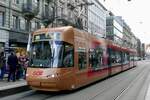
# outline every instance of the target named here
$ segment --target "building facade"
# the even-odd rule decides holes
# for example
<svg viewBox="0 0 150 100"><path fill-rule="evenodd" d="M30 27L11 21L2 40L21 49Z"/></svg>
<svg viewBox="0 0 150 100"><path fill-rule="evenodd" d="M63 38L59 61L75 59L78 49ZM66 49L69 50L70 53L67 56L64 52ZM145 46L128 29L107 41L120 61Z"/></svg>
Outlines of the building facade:
<svg viewBox="0 0 150 100"><path fill-rule="evenodd" d="M86 32L88 29L88 11L87 9L88 5L86 5L87 1L85 0L0 0L0 49L2 49L8 47L26 47L28 39L28 31L32 31L31 32L42 27L55 27L60 26L71 25L85 30Z"/></svg>
<svg viewBox="0 0 150 100"><path fill-rule="evenodd" d="M1 0L0 3L0 33L1 31L0 36L0 49L11 47L26 47L27 42L28 38L28 33L26 28L27 28L26 20L22 14L22 8L23 0ZM40 20L38 18L34 18L31 22L31 30L33 31L38 28L40 28Z"/></svg>
<svg viewBox="0 0 150 100"><path fill-rule="evenodd" d="M140 40L141 39L137 39L137 43L138 47L137 45L137 51L138 59L141 60L142 52L141 53L142 48L141 50L142 46L142 44Z"/></svg>
<svg viewBox="0 0 150 100"><path fill-rule="evenodd" d="M76 27L84 30L87 31L88 24L87 22L88 16L88 12L87 8L88 8L87 0L50 0L52 1L48 0L41 0L42 4L40 8L41 8L40 11L42 19L44 23L44 24L48 24L50 28L51 27L64 26L69 25L74 26Z"/></svg>
<svg viewBox="0 0 150 100"><path fill-rule="evenodd" d="M142 43L142 51L141 49L142 54L142 58L144 61L146 54L145 45L146 44Z"/></svg>
<svg viewBox="0 0 150 100"><path fill-rule="evenodd" d="M88 2L91 2L95 4L88 7L88 32L92 34L97 36L98 37L106 37L106 17L107 9L98 1L100 0L88 0Z"/></svg>
<svg viewBox="0 0 150 100"><path fill-rule="evenodd" d="M56 15L56 26L60 26L60 25L62 26L67 25L71 25L84 30L87 31L88 29L88 7L87 0L56 0L57 2L57 9L55 17Z"/></svg>
<svg viewBox="0 0 150 100"><path fill-rule="evenodd" d="M125 45L125 43L123 42L125 42L123 38L123 22L121 17L117 16L108 16L106 22L106 27L107 25L106 30L107 34L106 35L107 39L113 40L114 42L120 45Z"/></svg>
<svg viewBox="0 0 150 100"><path fill-rule="evenodd" d="M107 16L106 23L106 35L107 39L111 40L120 45L121 46L127 47L129 48L136 49L137 47L137 39L133 33L132 33L130 28L127 24L122 18L123 17L118 16L114 16L114 14L110 12L109 13Z"/></svg>

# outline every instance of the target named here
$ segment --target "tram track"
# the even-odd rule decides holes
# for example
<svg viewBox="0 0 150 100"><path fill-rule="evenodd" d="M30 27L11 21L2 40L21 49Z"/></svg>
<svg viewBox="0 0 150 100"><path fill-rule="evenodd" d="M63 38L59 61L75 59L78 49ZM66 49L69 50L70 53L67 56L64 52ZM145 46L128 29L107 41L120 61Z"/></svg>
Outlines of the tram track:
<svg viewBox="0 0 150 100"><path fill-rule="evenodd" d="M133 82L134 84L136 80L137 81L141 75L144 75L142 74L146 72L144 71L148 69L143 68L149 64L145 64L147 65L144 65L142 69L138 69L138 73L135 75L134 76L132 79L134 79L129 81L131 82L127 82L130 84L126 84L128 85L124 87L126 88L121 89L121 92L116 96L112 99L110 100L119 100L119 99L121 96L122 95L132 86L133 86ZM97 95L96 93L94 97L93 95L90 99L87 100L95 100L95 98L99 96L100 94L101 96L103 92L104 93L106 91L111 90L109 89L113 88L114 85L118 85L116 84L114 84L106 88L102 91L97 93ZM128 79L124 80L124 79L123 79L118 82L117 80L117 82L119 85L122 80L124 81L128 81ZM125 76L124 78L126 78ZM149 69L150 71L150 68ZM136 71L137 71L137 70L136 69ZM140 71L139 72L139 70L140 70ZM148 71L147 70L147 72L148 72ZM146 74L145 75L146 77Z"/></svg>
<svg viewBox="0 0 150 100"><path fill-rule="evenodd" d="M45 100L52 97L56 96L57 94L46 92L37 91L31 90L30 93L31 94L25 95L24 96L17 99L15 100L32 100L30 99L39 100Z"/></svg>
<svg viewBox="0 0 150 100"><path fill-rule="evenodd" d="M123 89L120 94L121 95L115 96L117 97L113 100L120 100L120 99L125 93L129 91L130 87L131 89L134 84L134 82L135 84L138 80L143 79L143 82L144 84L147 78L148 77L150 76L146 75L150 73L149 71L150 71L150 67L149 70L146 71L146 74L145 71L141 71L143 72L141 73L132 81L131 82L128 86L128 87ZM143 75L144 72L144 77ZM141 86L140 88L142 88Z"/></svg>
<svg viewBox="0 0 150 100"><path fill-rule="evenodd" d="M6 97L0 99L5 100L10 100L9 98L11 98L11 100L45 100L45 99L50 98L54 96L56 96L56 94L52 93L45 92L41 92L33 90L29 90L31 91L28 91L17 94L17 97L14 96L16 95L13 95Z"/></svg>

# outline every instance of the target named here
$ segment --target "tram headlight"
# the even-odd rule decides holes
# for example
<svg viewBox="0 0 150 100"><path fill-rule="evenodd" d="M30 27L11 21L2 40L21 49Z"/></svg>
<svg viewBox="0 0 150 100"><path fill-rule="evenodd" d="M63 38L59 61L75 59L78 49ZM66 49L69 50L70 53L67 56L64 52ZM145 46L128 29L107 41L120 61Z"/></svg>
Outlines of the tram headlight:
<svg viewBox="0 0 150 100"><path fill-rule="evenodd" d="M30 74L26 74L26 77L30 76L28 75Z"/></svg>
<svg viewBox="0 0 150 100"><path fill-rule="evenodd" d="M53 78L56 76L53 74L50 76Z"/></svg>
<svg viewBox="0 0 150 100"><path fill-rule="evenodd" d="M50 74L52 75L47 75L48 78L53 78L58 76L58 74Z"/></svg>

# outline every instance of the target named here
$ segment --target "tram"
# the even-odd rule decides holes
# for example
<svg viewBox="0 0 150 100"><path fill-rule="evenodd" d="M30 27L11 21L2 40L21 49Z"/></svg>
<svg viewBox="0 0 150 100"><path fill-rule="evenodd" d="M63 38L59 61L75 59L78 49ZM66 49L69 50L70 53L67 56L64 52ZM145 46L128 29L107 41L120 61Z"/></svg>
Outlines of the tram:
<svg viewBox="0 0 150 100"><path fill-rule="evenodd" d="M103 39L99 39L92 35L88 33L72 27L70 26L65 26L67 27L50 28L46 28L40 29L36 31L32 34L32 42L30 48L30 61L29 66L27 69L26 77L27 83L32 89L46 91L53 91L72 90L76 89L91 83L107 77L118 73L124 71L128 69L136 66L136 60L135 62L134 58L136 55L136 51L131 49L122 47L116 44L109 40Z"/></svg>

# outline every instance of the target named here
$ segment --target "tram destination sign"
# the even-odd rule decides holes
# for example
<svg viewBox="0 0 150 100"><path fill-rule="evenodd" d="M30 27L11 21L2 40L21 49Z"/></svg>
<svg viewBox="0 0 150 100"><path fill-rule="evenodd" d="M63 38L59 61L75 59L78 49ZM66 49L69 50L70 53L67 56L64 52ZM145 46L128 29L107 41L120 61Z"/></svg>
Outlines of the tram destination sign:
<svg viewBox="0 0 150 100"><path fill-rule="evenodd" d="M48 33L43 33L34 35L33 41L34 40L35 41L47 39L60 39L60 32L50 32Z"/></svg>

